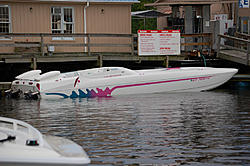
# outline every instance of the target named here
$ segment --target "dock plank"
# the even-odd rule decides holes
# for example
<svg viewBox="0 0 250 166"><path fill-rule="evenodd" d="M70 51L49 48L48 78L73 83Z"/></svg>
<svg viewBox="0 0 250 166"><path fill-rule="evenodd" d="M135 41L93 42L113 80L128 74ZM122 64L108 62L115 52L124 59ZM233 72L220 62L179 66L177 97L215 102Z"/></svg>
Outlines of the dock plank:
<svg viewBox="0 0 250 166"><path fill-rule="evenodd" d="M241 47L240 47L237 45L231 45L219 44L217 48L217 56L220 58L236 62L236 63L240 63L249 66L249 56L250 44L250 40L247 40L236 37L234 37L227 35L218 34L218 43L221 43L221 38L234 41L234 43L241 43ZM244 34L244 36L246 36L250 38L250 36Z"/></svg>
<svg viewBox="0 0 250 166"><path fill-rule="evenodd" d="M162 55L156 56L141 56L135 55L133 56L129 54L106 54L98 53L94 55L74 54L68 54L63 53L61 54L54 54L51 56L45 56L43 57L38 55L28 56L29 55L23 56L25 55L19 56L11 56L11 58L7 58L5 59L5 63L29 63L31 62L31 58L36 58L37 63L57 62L64 62L83 61L98 61L99 56L102 55L103 60L110 61L142 61L140 60L147 61L165 61L166 56ZM171 58L168 60L184 60L186 56L180 55L175 55L173 56L168 56ZM4 57L4 55L1 56Z"/></svg>
<svg viewBox="0 0 250 166"><path fill-rule="evenodd" d="M37 62L40 63L57 62L65 62L82 61L97 61L98 57L96 56L84 56L82 57L49 57L43 58L41 57L37 58ZM5 59L5 63L29 63L31 62L31 58L13 58L9 59Z"/></svg>
<svg viewBox="0 0 250 166"><path fill-rule="evenodd" d="M218 57L224 59L235 62L247 65L246 54L247 53L236 50L220 50L219 53ZM248 60L249 62L249 59Z"/></svg>

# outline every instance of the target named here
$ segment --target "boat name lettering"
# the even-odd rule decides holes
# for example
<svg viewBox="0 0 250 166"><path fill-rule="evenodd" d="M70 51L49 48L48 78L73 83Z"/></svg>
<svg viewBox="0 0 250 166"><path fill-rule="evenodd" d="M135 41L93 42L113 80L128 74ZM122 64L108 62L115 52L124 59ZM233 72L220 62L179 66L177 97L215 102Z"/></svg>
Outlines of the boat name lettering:
<svg viewBox="0 0 250 166"><path fill-rule="evenodd" d="M198 81L207 80L211 78L211 76L206 76L208 77L202 77L191 79L192 83L194 81Z"/></svg>
<svg viewBox="0 0 250 166"><path fill-rule="evenodd" d="M119 75L116 75L104 76L104 78L113 77L123 76L121 74L117 74Z"/></svg>

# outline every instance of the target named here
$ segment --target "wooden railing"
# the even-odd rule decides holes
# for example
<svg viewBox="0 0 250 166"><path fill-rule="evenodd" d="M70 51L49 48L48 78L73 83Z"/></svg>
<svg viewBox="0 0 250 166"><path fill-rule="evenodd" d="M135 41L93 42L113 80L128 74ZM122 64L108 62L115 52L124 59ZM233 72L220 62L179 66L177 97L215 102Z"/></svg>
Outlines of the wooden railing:
<svg viewBox="0 0 250 166"><path fill-rule="evenodd" d="M236 50L240 52L242 52L246 54L245 64L248 65L249 65L249 59L250 43L250 35L243 34L237 33L235 34L240 37L242 37L240 38L236 37L234 37L226 35L218 34L218 39L217 54L219 54L221 47L224 48L226 48L232 50ZM233 44L231 45L227 45L221 44L221 38L227 39L229 41L233 41ZM247 38L249 40L243 39L241 39L243 38Z"/></svg>
<svg viewBox="0 0 250 166"><path fill-rule="evenodd" d="M91 48L94 47L126 47L131 48L131 55L135 54L134 53L134 35L132 34L109 34L89 33L84 33L64 34L44 33L8 33L2 34L1 32L0 36L1 38L5 38L20 37L36 37L40 38L40 41L36 42L22 42L8 43L12 40L4 40L4 45L2 40L0 43L0 47L22 47L26 48L26 47L30 48L35 47L40 47L40 53L38 50L38 53L42 55L44 57L45 54L44 47L52 46L57 47L87 47L88 53L88 55L91 55ZM111 44L103 43L91 43L89 39L93 37L98 37L100 38L105 37L130 38L131 43L127 44L119 44L115 43ZM54 41L50 43L44 43L44 38L46 38L47 37L52 37L50 38L61 37L81 37L86 38L86 43L70 43L70 39L68 43L59 43L65 40L59 41Z"/></svg>
<svg viewBox="0 0 250 166"><path fill-rule="evenodd" d="M180 46L206 46L204 45L210 46L210 49L212 49L213 45L212 33L196 33L192 34L180 34L182 35L180 36L185 38L185 42L180 44L182 45ZM204 42L205 41L199 42L197 42L187 43L186 40L187 37L209 37L208 41Z"/></svg>
<svg viewBox="0 0 250 166"><path fill-rule="evenodd" d="M248 35L244 33L242 33L236 32L235 35L236 37L244 39L250 40L250 35Z"/></svg>
<svg viewBox="0 0 250 166"><path fill-rule="evenodd" d="M43 33L1 33L0 38L8 38L10 39L15 37L16 41L10 40L0 40L0 48L2 47L29 48L34 48L34 47L38 48L34 54L39 54L43 57L44 57L46 53L44 48L48 48L49 46L60 47L82 47L87 48L86 54L90 56L93 52L91 51L93 47L126 47L130 50L129 54L133 55L137 54L138 43L137 39L138 35L136 34L112 34L90 33L83 33L65 34ZM205 42L198 42L186 43L186 39L184 43L181 43L181 46L200 46L209 45L211 49L213 44L212 41L212 33L201 33L199 34L181 34L181 37L209 37L210 39ZM113 44L107 43L91 43L91 39L96 37L103 38L103 37L108 38L129 38L129 42L123 44L111 43ZM45 42L45 38L49 38L47 37L53 38L64 37L81 38L85 38L85 42L79 43L72 43L72 40L57 40L52 42L46 43ZM34 42L21 41L17 40L19 37L30 38L34 37L39 38L39 40ZM61 43L64 42L66 43Z"/></svg>

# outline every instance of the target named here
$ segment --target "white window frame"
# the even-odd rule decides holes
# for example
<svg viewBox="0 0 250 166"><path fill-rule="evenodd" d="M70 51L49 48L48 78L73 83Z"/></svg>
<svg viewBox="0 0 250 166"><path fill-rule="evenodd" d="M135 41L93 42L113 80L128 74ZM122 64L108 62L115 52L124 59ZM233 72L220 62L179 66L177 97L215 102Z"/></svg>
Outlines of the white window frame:
<svg viewBox="0 0 250 166"><path fill-rule="evenodd" d="M8 23L9 25L9 32L6 33L11 33L12 31L11 26L12 28L11 23L11 6L9 5L0 5L0 9L2 7L7 7L9 11L9 22L2 22L0 17L0 23L5 23L3 24ZM9 38L5 37L1 38L3 37L0 37L0 40L12 40L12 39L10 36ZM1 35L1 31L0 33Z"/></svg>
<svg viewBox="0 0 250 166"><path fill-rule="evenodd" d="M62 32L58 33L54 33L57 34L63 34L64 32L64 28L65 30L64 26L66 26L68 24L72 24L72 34L76 33L75 32L74 10L74 7L67 7L55 6L51 6L51 32L60 30ZM72 9L72 22L69 23L65 22L61 23L63 24L59 24L61 27L58 29L53 29L53 16L57 15L61 17L60 20L64 20L64 9ZM76 38L72 37L52 37L52 40L73 40ZM53 8L61 8L61 14L52 13Z"/></svg>

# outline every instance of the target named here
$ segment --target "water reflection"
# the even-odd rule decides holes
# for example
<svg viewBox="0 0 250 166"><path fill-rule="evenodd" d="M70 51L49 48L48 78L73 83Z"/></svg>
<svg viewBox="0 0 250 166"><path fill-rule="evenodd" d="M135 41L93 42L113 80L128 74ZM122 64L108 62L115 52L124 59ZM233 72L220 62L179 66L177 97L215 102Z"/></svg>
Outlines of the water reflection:
<svg viewBox="0 0 250 166"><path fill-rule="evenodd" d="M103 98L85 98L53 100L17 100L13 99L9 100L1 99L1 104L0 115L4 116L19 119L29 123L40 130L44 135L55 135L64 137L73 140L82 146L88 154L92 161L91 165L164 165L177 165L181 164L192 165L216 164L221 165L250 165L250 112L248 108L250 96L250 91L228 91L217 90L217 91L194 93L154 94L146 95L122 96Z"/></svg>

